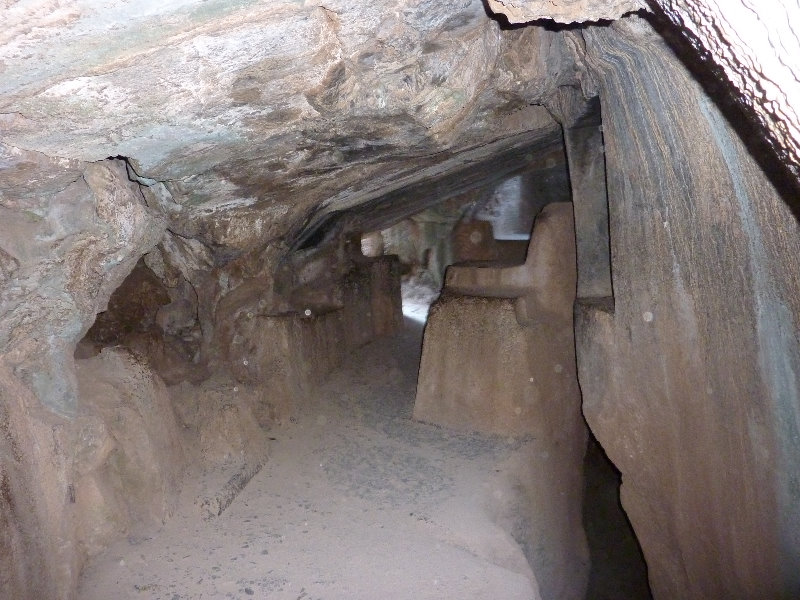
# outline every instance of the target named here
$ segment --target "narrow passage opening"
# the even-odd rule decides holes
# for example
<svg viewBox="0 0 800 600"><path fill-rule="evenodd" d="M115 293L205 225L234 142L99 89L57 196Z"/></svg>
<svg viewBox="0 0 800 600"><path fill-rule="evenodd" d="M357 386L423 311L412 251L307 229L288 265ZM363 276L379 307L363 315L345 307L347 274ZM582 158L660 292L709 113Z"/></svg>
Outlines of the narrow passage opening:
<svg viewBox="0 0 800 600"><path fill-rule="evenodd" d="M648 600L652 597L647 578L647 568L641 548L620 501L621 474L608 457L595 437L590 434L584 465L584 490L583 521L591 556L591 568L586 600Z"/></svg>
<svg viewBox="0 0 800 600"><path fill-rule="evenodd" d="M292 389L294 410L284 415L267 411L248 421L247 410L276 405L274 385L246 375L255 364L262 365L262 378L294 368L272 360L266 350L248 346L248 337L284 335L287 346L306 343L295 337L287 315L237 315L239 331L230 341L239 383L202 371L197 361L203 336L197 289L178 276L169 289L160 283L158 262L151 256L138 265L78 349L77 358L94 356L103 347L121 344L150 359L170 388L179 423L196 437L204 461L211 456L220 470L185 485L172 518L160 532L129 526L130 535L90 561L82 581L82 598L105 597L121 584L137 591L173 592L190 598L209 591L237 597L266 594L276 598L321 595L333 598L356 597L366 589L380 597L483 597L528 598L537 584L543 598L570 597L570 589L584 589L568 566L583 568L589 578L587 598L649 598L644 561L618 499L620 477L590 434L587 452L573 366L529 344L528 332L543 326L523 299L531 248L531 230L539 215L556 220L551 206L573 209L565 160L548 156L533 168L496 185L447 200L388 228L361 235L361 253L367 257L396 254L401 262L405 327L398 335L372 342L343 358L345 362L312 387ZM450 265L455 265L453 288L479 290L456 308L451 333L483 327L496 343L477 356L484 362L500 357L496 370L447 364L449 381L486 386L484 399L498 414L474 429L467 420L451 425L417 412L421 381L420 345L430 306L442 293ZM527 406L525 397L555 402L561 375L571 379L578 399L565 426L546 409ZM333 309L325 314L309 310L299 328L311 332L316 318L322 329L338 327ZM243 455L264 435L269 441L268 461L255 454L242 463L236 449ZM314 340L300 357L306 371L321 367ZM562 510L565 488L573 491L574 515ZM581 526L586 530L589 555L578 538ZM575 539L559 537L576 522ZM452 349L441 352L446 361L459 354ZM448 338L454 349L464 340ZM514 326L506 331L498 316Z"/></svg>

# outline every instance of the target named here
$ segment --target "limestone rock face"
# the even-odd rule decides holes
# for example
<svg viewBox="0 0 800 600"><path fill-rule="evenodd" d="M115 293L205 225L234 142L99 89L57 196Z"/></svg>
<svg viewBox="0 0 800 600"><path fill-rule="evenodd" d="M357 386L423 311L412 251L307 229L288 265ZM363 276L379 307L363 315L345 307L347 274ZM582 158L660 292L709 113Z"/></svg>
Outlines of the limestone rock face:
<svg viewBox="0 0 800 600"><path fill-rule="evenodd" d="M269 399L263 398L263 389L243 385L223 375L216 375L196 386L185 382L170 389L177 415L186 432L190 442L189 447L204 470L221 467L264 464L267 453L267 442L264 428L275 424L275 416L269 405Z"/></svg>
<svg viewBox="0 0 800 600"><path fill-rule="evenodd" d="M155 327L156 317L161 307L170 303L169 296L160 280L140 261L129 275L111 295L106 310L100 313L85 338L103 345L118 345L126 335L147 332Z"/></svg>
<svg viewBox="0 0 800 600"><path fill-rule="evenodd" d="M600 84L607 171L614 304L580 303L576 320L577 351L584 413L593 432L622 473L622 501L644 551L655 598L706 598L795 597L799 595L800 506L797 493L800 420L800 269L796 250L800 242L800 225L712 102L644 20L629 19L609 27L585 30L588 68Z"/></svg>
<svg viewBox="0 0 800 600"><path fill-rule="evenodd" d="M714 105L644 21L628 18L613 26L504 28L489 16L481 0L286 1L144 0L136 3L29 1L4 3L0 50L0 541L0 589L16 598L71 598L82 551L94 552L134 520L115 511L125 475L110 473L108 458L120 452L152 476L146 502L169 496L168 471L146 470L171 448L115 430L105 418L82 412L72 351L140 258L158 279L158 297L118 307L182 343L173 355L198 367L199 379L220 366L237 382L269 387L273 397L258 410L224 410L212 419L226 431L251 431L236 443L239 453L260 435L255 424L277 419L291 396L342 360L345 350L400 326L396 270L388 261L370 263L371 274L352 274L338 243L359 224L374 232L440 200L520 170L539 151L561 149L561 125L576 120L588 97L600 95L605 124L594 141L606 144L611 242L612 291L592 292L605 301L578 305L577 348L586 419L624 476L623 501L642 543L658 598L800 597L799 496L800 276L797 221ZM784 4L659 0L657 6L718 64L790 170L800 177L796 8ZM487 0L488 6L513 22L615 19L645 7L644 0ZM519 325L521 302L494 298L504 324ZM170 382L187 379L185 369L149 350ZM139 433L164 426L140 410L131 416ZM229 456L205 422L208 455ZM163 386L144 370L152 397L164 406ZM460 307L483 319L485 306L475 300ZM584 440L580 421L572 420L574 445ZM79 419L91 445L79 446ZM557 426L531 418L524 426ZM571 461L579 450L563 447Z"/></svg>
<svg viewBox="0 0 800 600"><path fill-rule="evenodd" d="M86 555L92 555L102 550L119 535L129 533L135 524L161 524L174 511L185 463L181 435L166 387L154 374L125 351L106 349L99 356L77 362L81 394L81 413L76 422L78 441L75 454L75 498L78 547Z"/></svg>
<svg viewBox="0 0 800 600"><path fill-rule="evenodd" d="M495 12L503 15L512 23L523 23L543 19L548 19L563 23L569 23L617 19L628 13L646 8L646 2L642 0L558 0L554 1L532 0L488 0L489 7Z"/></svg>
<svg viewBox="0 0 800 600"><path fill-rule="evenodd" d="M541 102L559 85L571 81L572 73L558 33L537 29L503 32L486 14L481 0L387 0L357 4L335 0L324 3L153 2L109 7L97 0L68 7L41 0L17 4L5 14L6 24L0 38L3 83L0 87L0 123L5 144L87 162L120 155L130 158L140 182L153 188L172 212L173 227L207 242L246 249L286 234L319 201L366 187L377 191L398 184L397 176L413 179L413 171L439 163L457 149L469 148L537 127L523 116L527 105Z"/></svg>
<svg viewBox="0 0 800 600"><path fill-rule="evenodd" d="M541 0L487 0L492 11L505 17L512 23L524 23L546 18L565 23L618 19L628 13L643 9L660 10L688 40L698 58L709 59L717 72L711 76L727 79L735 90L736 102L748 108L748 114L767 137L772 149L790 170L795 180L800 178L800 80L796 66L796 58L800 53L800 42L793 28L800 18L800 8L796 2L775 0L771 2L754 3L743 0L732 0L722 3L709 0L654 0L649 3L642 0L562 0L545 2Z"/></svg>
<svg viewBox="0 0 800 600"><path fill-rule="evenodd" d="M0 359L13 367L24 382L33 389L41 402L56 411L68 414L74 413L77 405L72 359L73 350L115 290L134 266L140 255L157 243L165 227L163 218L147 206L138 185L129 181L124 162L111 160L87 165L74 161L55 159L5 146L0 171L4 184L0 198L0 254L3 258L4 277L0 291Z"/></svg>

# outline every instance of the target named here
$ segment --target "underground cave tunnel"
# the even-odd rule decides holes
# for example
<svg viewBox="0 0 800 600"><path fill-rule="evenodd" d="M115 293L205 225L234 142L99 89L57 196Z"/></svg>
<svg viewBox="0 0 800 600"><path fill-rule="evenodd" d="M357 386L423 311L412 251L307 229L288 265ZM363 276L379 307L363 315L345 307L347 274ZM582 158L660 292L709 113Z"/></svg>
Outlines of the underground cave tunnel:
<svg viewBox="0 0 800 600"><path fill-rule="evenodd" d="M90 0L70 6L36 0L3 6L0 62L0 596L14 599L137 598L638 598L800 598L800 374L799 162L796 6L784 1L758 8L737 0L721 8L708 0L418 1L296 3L168 1L110 5Z"/></svg>
<svg viewBox="0 0 800 600"><path fill-rule="evenodd" d="M436 540L464 547L482 559L519 575L520 565L491 547L504 541L511 555L550 581L566 581L565 589L538 587L543 597L579 596L590 576L585 598L650 598L643 558L619 502L619 475L593 438L589 453L576 384L571 315L576 283L572 196L563 145L540 156L527 151L522 172L446 199L424 199L425 209L410 216L393 209L384 223L376 210L368 213L371 223L389 224L384 230L341 239L339 251L352 254L342 302L337 308L317 276L302 291L300 316L313 333L315 319L337 318L334 340L363 350L326 367L339 373L309 401L305 374L281 385L287 391L281 407L264 391L276 388L271 356L267 367L250 340L232 343L251 348L233 360L249 370L258 405L249 404L258 425L269 429L271 461L279 461L300 492L275 494L263 489L246 504L267 523L302 520L307 542L287 555L329 573L328 581L315 583L321 596L382 590L384 568L364 568L353 581L346 567L329 565L327 528L339 527L338 540L368 540L375 516L388 509L429 522L437 503L468 517L469 531L442 531ZM244 376L225 382L216 377L211 401L206 369L198 366L200 338L196 299L188 285L179 286L175 299L143 259L113 294L75 353L82 359L96 358L103 348L125 348L154 368L165 383L199 382L177 415L185 428L200 431L202 473L191 478L216 482L192 493L190 508L177 504L174 521L182 539L169 527L151 539L122 542L112 547L113 562L89 563L80 596L99 599L115 589L181 590L190 597L223 587L213 580L204 586L201 570L242 558L240 542L259 539L242 531L225 544L209 543L220 534L218 527L186 529L186 513L194 514L198 500L209 518L219 517L262 467L263 458L250 458L240 475L234 450L244 454L265 442L251 425L252 440L240 439ZM231 591L281 592L300 574L256 578L230 567L225 570ZM490 588L441 582L445 595L518 597L520 591L493 581ZM441 552L404 531L407 525L397 516L376 522L412 548L406 553L428 555ZM311 364L322 349L316 336L295 338L290 325L289 344L297 346L297 360ZM344 486L362 501L358 521L350 521L339 503L323 504ZM430 581L417 581L414 566L407 566L411 587L385 589L379 595L425 598ZM536 313L521 315L520 298L562 314L557 324L536 325ZM265 322L254 327L255 337L262 337L265 328L282 327L296 318L287 313L278 317L246 315ZM439 471L475 470L457 495ZM320 491L303 457L310 453L332 484ZM189 552L195 565L182 571L168 564L176 552ZM121 577L114 565L144 554L150 558ZM421 336L429 305L437 299L433 323L429 326L420 368ZM342 262L304 243L304 260ZM574 539L549 538L552 519L561 520ZM267 463L263 477L281 489L292 488ZM395 554L385 541L373 541L368 551L389 556ZM458 436L410 424L412 414L419 421L459 432ZM582 135L575 139L593 140L596 157L602 162L600 138ZM189 550L209 547L206 565ZM236 484L221 485L222 472L237 474ZM582 127L599 131L599 119L582 119ZM547 362L545 373L525 365L528 361ZM438 568L448 571L459 562L448 556ZM223 527L236 530L236 517L228 513ZM496 482L475 467L479 457L484 473L503 473ZM559 440L572 447L565 455L555 452ZM282 441L293 445L289 455L276 451ZM359 308L341 322L345 304ZM217 438L234 435L236 450ZM213 412L236 413L233 424ZM390 429L392 449L378 436ZM291 515L284 505L303 507L302 514ZM377 364L364 360L364 354L383 356ZM276 415L294 415L276 428ZM447 446L457 442L461 450L452 457ZM273 556L277 551L262 540L264 551ZM320 513L315 526L308 527L308 517ZM369 414L366 424L349 413ZM352 456L357 454L373 457L365 464ZM337 438L360 438L343 446ZM364 331L364 313L374 328ZM551 403L571 411L557 414ZM351 227L356 220L348 214L343 217ZM503 375L486 379L485 370ZM560 498L542 492L551 487ZM522 386L502 382L524 380ZM420 436L428 443L418 450ZM486 356L498 356L493 366Z"/></svg>

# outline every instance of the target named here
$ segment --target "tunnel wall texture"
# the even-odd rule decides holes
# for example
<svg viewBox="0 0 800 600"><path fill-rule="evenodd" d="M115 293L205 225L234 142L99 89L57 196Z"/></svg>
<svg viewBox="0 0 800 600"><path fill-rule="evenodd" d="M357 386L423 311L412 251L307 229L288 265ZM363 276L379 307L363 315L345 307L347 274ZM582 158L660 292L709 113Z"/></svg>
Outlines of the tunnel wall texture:
<svg viewBox="0 0 800 600"><path fill-rule="evenodd" d="M630 19L607 28L591 28L584 33L588 71L595 77L603 104L609 202L614 309L587 302L576 307L577 356L586 420L623 475L622 500L644 551L655 598L787 598L800 596L800 403L800 279L798 222L711 100L642 19Z"/></svg>
<svg viewBox="0 0 800 600"><path fill-rule="evenodd" d="M615 308L580 303L576 320L579 367L586 419L624 476L623 500L647 556L652 584L658 598L798 597L800 506L798 387L798 322L800 295L797 222L720 114L658 37L638 20L582 31L538 27L502 30L486 20L483 5L474 1L460 17L445 3L400 14L388 4L349 4L343 19L318 6L312 16L230 5L235 20L251 26L242 46L261 52L286 33L312 25L313 43L291 39L288 65L309 64L309 70L262 67L249 74L251 53L196 55L193 39L211 30L220 43L237 44L232 20L201 10L202 24L165 9L138 21L125 12L104 13L136 42L95 54L108 40L105 17L87 38L84 20L40 10L44 2L32 2L7 15L5 72L0 153L0 555L0 591L14 598L72 598L80 567L75 512L83 491L74 487L80 402L72 350L139 258L161 239L162 261L193 285L202 337L201 364L217 359L218 325L234 312L220 305L222 295L239 293L244 314L266 294L283 238L296 229L324 199L337 198L340 209L368 181L362 200L419 180L431 161L386 161L416 146L432 157L477 146L490 154L495 137L530 132L530 108L575 83L575 66L564 48L571 47L584 66L584 94L604 99ZM780 117L766 127L796 155L793 90L762 86L764 70L740 45L724 43L711 53L748 68L739 88ZM245 135L212 139L201 153L191 140L196 127L232 133L242 104L265 110L291 90L290 110L243 124ZM426 50L410 73L423 84L407 88L394 57L407 61L408 45L381 40L376 24L394 13L399 39L421 48L444 50L428 69ZM188 92L164 95L138 73L160 73L173 82L191 84L200 68L211 68L209 101ZM568 2L589 15L617 18L642 2L610 2L614 10L591 14L588 7L608 2ZM159 21L193 28L182 45L150 25ZM145 188L131 181L124 162L105 158L130 153ZM707 26L707 12L701 10L700 20L708 46L724 28ZM310 153L298 172L294 159L299 145L326 150ZM705 2L660 2L674 19L676 8ZM788 31L781 47L790 58L796 41ZM380 15L362 33L360 14ZM491 5L521 6L524 0L499 0ZM205 210L238 203L239 212ZM402 118L408 106L421 108L415 118ZM302 143L293 134L311 119ZM245 204L256 191L265 192L256 205ZM272 156L274 169L265 169L260 156ZM792 60L776 60L782 73ZM281 94L262 95L272 84ZM338 146L357 150L345 157Z"/></svg>
<svg viewBox="0 0 800 600"><path fill-rule="evenodd" d="M349 352L379 337L395 333L403 327L399 260L394 256L362 257L351 263L352 267L340 281L342 308L316 314L309 308L307 314L261 315L251 311L242 311L220 326L220 339L224 369L241 382L264 386L270 397L266 399L279 419L288 418L302 399L314 391L315 387L346 359Z"/></svg>
<svg viewBox="0 0 800 600"><path fill-rule="evenodd" d="M103 310L111 294L133 268L140 255L157 243L164 230L165 220L145 204L137 185L128 180L124 163L113 159L88 165L7 147L0 147L0 189L5 197L0 209L0 409L0 589L11 598L69 598L73 594L80 566L75 519L73 473L77 443L75 417L79 409L77 382L73 357L75 345L89 328L97 312Z"/></svg>

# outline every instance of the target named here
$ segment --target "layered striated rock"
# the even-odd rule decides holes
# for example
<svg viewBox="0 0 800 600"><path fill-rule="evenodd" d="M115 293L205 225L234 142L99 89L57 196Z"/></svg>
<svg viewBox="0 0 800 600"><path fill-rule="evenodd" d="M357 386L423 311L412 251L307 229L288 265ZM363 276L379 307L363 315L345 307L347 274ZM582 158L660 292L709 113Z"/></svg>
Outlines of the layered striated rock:
<svg viewBox="0 0 800 600"><path fill-rule="evenodd" d="M608 27L585 30L587 67L602 101L609 203L613 302L582 301L577 308L576 335L584 413L591 428L623 475L622 501L644 550L652 589L657 598L790 598L800 594L800 543L796 534L800 529L798 454L800 450L800 282L797 258L800 228L796 219L715 106L645 21L633 18Z"/></svg>
<svg viewBox="0 0 800 600"><path fill-rule="evenodd" d="M669 20L675 29L669 36L684 38L690 49L685 58L694 63L705 62L704 85L715 87L720 83L727 84L717 96L730 95L737 118L751 121L746 125L737 122L736 128L747 135L766 136L766 145L784 164L776 167L779 171L786 167L795 183L800 176L800 81L795 59L800 52L800 42L793 27L800 17L800 8L796 2L779 0L757 3L735 0L722 3L709 0L562 0L544 2L540 0L487 0L491 10L512 23L524 23L542 20L570 23L618 19L628 13L648 9Z"/></svg>

